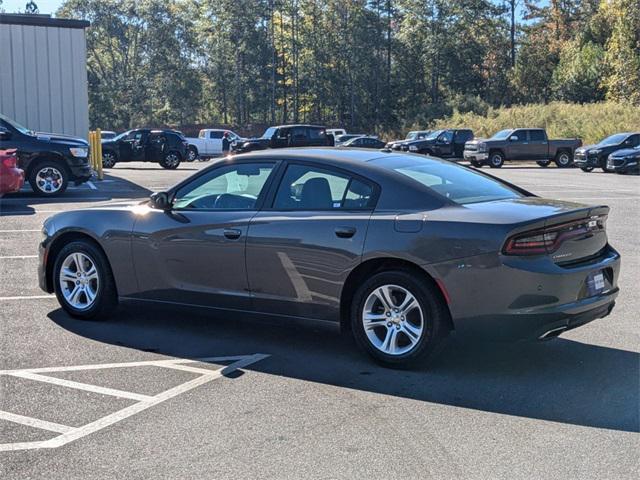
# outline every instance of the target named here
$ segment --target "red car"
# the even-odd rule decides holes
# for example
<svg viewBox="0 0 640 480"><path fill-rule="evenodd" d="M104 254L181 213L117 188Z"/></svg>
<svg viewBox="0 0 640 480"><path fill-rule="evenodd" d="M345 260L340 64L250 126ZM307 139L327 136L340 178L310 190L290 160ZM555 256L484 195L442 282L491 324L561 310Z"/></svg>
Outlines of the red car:
<svg viewBox="0 0 640 480"><path fill-rule="evenodd" d="M24 171L17 167L17 161L16 150L0 150L0 197L6 193L12 193L20 190L24 183Z"/></svg>

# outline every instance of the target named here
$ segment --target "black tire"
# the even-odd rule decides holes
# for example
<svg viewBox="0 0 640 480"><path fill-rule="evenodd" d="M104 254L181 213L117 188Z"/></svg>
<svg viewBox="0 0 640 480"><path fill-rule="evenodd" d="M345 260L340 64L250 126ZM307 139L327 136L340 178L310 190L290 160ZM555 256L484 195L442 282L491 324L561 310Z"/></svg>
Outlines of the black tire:
<svg viewBox="0 0 640 480"><path fill-rule="evenodd" d="M551 162L550 160L541 160L536 162L539 166L545 168L549 166Z"/></svg>
<svg viewBox="0 0 640 480"><path fill-rule="evenodd" d="M73 317L85 320L103 320L109 317L118 305L118 299L116 287L109 263L103 252L92 242L85 240L78 240L65 245L56 256L53 271L53 283L56 296L63 309ZM66 258L75 253L80 253L88 257L96 267L98 279L95 298L88 308L81 309L77 308L66 299L60 279L60 272Z"/></svg>
<svg viewBox="0 0 640 480"><path fill-rule="evenodd" d="M593 171L594 169L594 167L580 167L580 169L584 172L588 173Z"/></svg>
<svg viewBox="0 0 640 480"><path fill-rule="evenodd" d="M473 167L478 168L482 168L483 164L480 162L476 160L471 160L470 163Z"/></svg>
<svg viewBox="0 0 640 480"><path fill-rule="evenodd" d="M117 161L117 157L115 153L109 150L103 150L102 155L102 167L105 168L112 168L116 165Z"/></svg>
<svg viewBox="0 0 640 480"><path fill-rule="evenodd" d="M448 310L438 294L434 291L434 287L410 272L401 270L395 270L375 274L361 285L356 292L352 300L350 312L351 327L358 346L380 364L391 368L405 368L427 359L448 332ZM363 313L368 299L376 289L385 285L391 285L400 287L410 292L418 302L423 314L422 331L420 339L407 351L400 354L387 354L374 345L367 335L363 323ZM386 334L390 329L388 325L393 322L384 321L376 329L383 328L382 335ZM380 332L374 330L374 334L378 337ZM403 328L396 324L397 329ZM404 334L406 340L408 336Z"/></svg>
<svg viewBox="0 0 640 480"><path fill-rule="evenodd" d="M67 189L69 182L69 173L67 167L61 162L48 160L38 162L30 168L29 177L29 182L32 189L37 194L49 197L60 195Z"/></svg>
<svg viewBox="0 0 640 480"><path fill-rule="evenodd" d="M179 153L174 151L170 151L160 160L160 164L163 168L172 170L177 169L181 162L181 157Z"/></svg>
<svg viewBox="0 0 640 480"><path fill-rule="evenodd" d="M504 162L504 156L501 152L497 151L496 152L492 152L490 153L488 163L491 168L500 168L503 166Z"/></svg>
<svg viewBox="0 0 640 480"><path fill-rule="evenodd" d="M554 161L558 168L570 168L573 164L573 160L569 151L559 151L556 156Z"/></svg>
<svg viewBox="0 0 640 480"><path fill-rule="evenodd" d="M194 146L189 146L188 149L187 153L187 157L184 161L191 162L195 161L199 159L198 149Z"/></svg>

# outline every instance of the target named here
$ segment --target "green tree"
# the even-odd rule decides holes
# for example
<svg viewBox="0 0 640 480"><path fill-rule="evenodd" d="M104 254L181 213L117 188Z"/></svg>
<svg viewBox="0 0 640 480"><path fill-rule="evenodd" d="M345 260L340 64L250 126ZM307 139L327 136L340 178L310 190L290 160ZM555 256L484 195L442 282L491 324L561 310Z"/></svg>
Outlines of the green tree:
<svg viewBox="0 0 640 480"><path fill-rule="evenodd" d="M575 41L567 44L561 51L559 64L553 73L551 86L554 98L563 101L585 103L604 100L604 92L600 85L604 71L604 49L595 43L589 42L582 45Z"/></svg>

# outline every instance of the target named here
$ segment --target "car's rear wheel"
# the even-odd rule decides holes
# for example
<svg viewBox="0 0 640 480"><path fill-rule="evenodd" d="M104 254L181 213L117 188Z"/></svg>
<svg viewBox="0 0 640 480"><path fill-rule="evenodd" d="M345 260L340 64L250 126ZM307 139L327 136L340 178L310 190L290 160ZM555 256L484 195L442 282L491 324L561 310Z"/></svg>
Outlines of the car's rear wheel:
<svg viewBox="0 0 640 480"><path fill-rule="evenodd" d="M500 152L492 152L489 157L489 166L492 168L500 168L503 166L504 162L504 155Z"/></svg>
<svg viewBox="0 0 640 480"><path fill-rule="evenodd" d="M550 160L541 160L536 162L540 167L544 167L545 168L549 166L551 162Z"/></svg>
<svg viewBox="0 0 640 480"><path fill-rule="evenodd" d="M112 168L116 165L117 161L117 159L115 153L111 151L103 151L102 154L102 164L103 168Z"/></svg>
<svg viewBox="0 0 640 480"><path fill-rule="evenodd" d="M351 326L358 345L376 361L386 366L395 367L405 367L424 359L433 351L446 332L446 320L448 313L440 298L426 282L409 272L398 270L378 273L362 284L354 296L351 307Z"/></svg>
<svg viewBox="0 0 640 480"><path fill-rule="evenodd" d="M567 168L571 166L573 162L571 156L569 152L563 151L557 153L555 160L557 167L562 168Z"/></svg>
<svg viewBox="0 0 640 480"><path fill-rule="evenodd" d="M62 194L68 188L69 178L69 174L66 167L58 162L50 161L42 161L35 165L31 170L29 177L29 182L34 192L46 196L54 196Z"/></svg>
<svg viewBox="0 0 640 480"><path fill-rule="evenodd" d="M193 146L189 146L188 150L187 155L186 161L191 162L196 161L199 157L199 156L197 148Z"/></svg>
<svg viewBox="0 0 640 480"><path fill-rule="evenodd" d="M115 283L106 257L98 247L89 241L80 240L69 243L56 256L53 272L54 289L58 300L65 311L76 318L98 320L108 317L117 305L117 296Z"/></svg>
<svg viewBox="0 0 640 480"><path fill-rule="evenodd" d="M594 170L594 167L580 167L580 169L584 172L588 173Z"/></svg>
<svg viewBox="0 0 640 480"><path fill-rule="evenodd" d="M176 152L170 151L160 160L160 164L163 168L168 169L175 169L180 165L181 161L180 155Z"/></svg>

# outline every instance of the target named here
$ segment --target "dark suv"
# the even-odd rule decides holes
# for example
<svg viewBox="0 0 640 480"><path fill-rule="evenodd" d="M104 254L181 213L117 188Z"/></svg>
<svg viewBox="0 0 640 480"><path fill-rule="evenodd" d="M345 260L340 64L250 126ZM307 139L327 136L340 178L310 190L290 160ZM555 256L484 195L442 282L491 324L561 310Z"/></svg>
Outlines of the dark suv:
<svg viewBox="0 0 640 480"><path fill-rule="evenodd" d="M401 147L401 150L435 156L442 158L462 158L466 141L471 141L474 137L472 130L468 129L448 129L446 130L437 130L432 132L425 138L404 143Z"/></svg>
<svg viewBox="0 0 640 480"><path fill-rule="evenodd" d="M594 168L599 167L605 172L610 171L607 165L608 156L619 150L633 148L640 145L640 132L628 132L626 133L618 133L601 140L598 144L585 146L575 151L574 162L583 172L591 172Z"/></svg>
<svg viewBox="0 0 640 480"><path fill-rule="evenodd" d="M9 150L16 149L18 158L17 166L22 169L34 192L42 195L51 196L59 195L65 191L70 181L74 181L77 185L90 179L92 172L88 159L89 145L85 140L69 136L49 133L34 132L0 114L0 150Z"/></svg>
<svg viewBox="0 0 640 480"><path fill-rule="evenodd" d="M322 126L312 125L283 125L268 128L261 137L248 139L232 144L231 148L234 153L239 153L270 148L304 147L305 146L333 146L333 136L326 133L326 128Z"/></svg>
<svg viewBox="0 0 640 480"><path fill-rule="evenodd" d="M166 169L176 169L182 161L187 158L188 143L182 133L172 130L148 129L138 129L125 132L112 139L102 141L102 153L103 167L110 168L119 162L141 161L148 162L156 162Z"/></svg>

